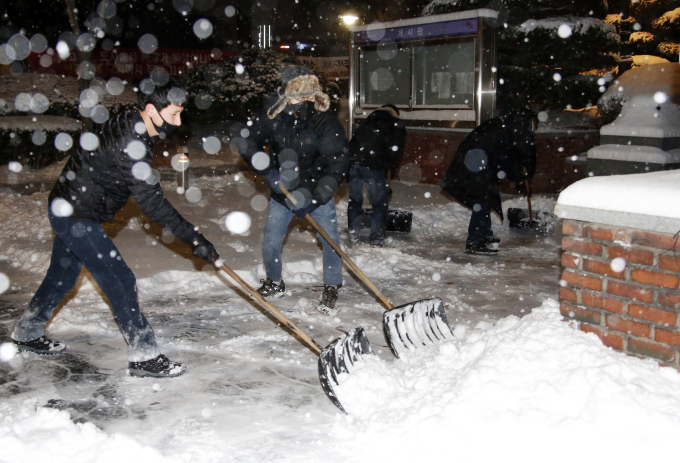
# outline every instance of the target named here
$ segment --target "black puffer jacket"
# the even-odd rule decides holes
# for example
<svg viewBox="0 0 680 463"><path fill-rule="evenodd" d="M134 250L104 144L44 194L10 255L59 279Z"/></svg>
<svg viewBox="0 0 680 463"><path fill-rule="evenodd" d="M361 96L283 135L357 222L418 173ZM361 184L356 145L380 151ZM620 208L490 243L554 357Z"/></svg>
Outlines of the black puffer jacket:
<svg viewBox="0 0 680 463"><path fill-rule="evenodd" d="M487 204L503 218L499 189L499 182L506 177L519 188L524 188L523 179L533 177L536 164L536 154L532 122L534 115L532 111L514 110L484 122L470 133L457 149L454 159L446 173L441 187L466 206L472 207L479 202ZM526 168L526 176L522 170Z"/></svg>
<svg viewBox="0 0 680 463"><path fill-rule="evenodd" d="M398 164L403 154L406 134L405 126L402 120L393 116L389 111L380 109L371 113L362 125L358 127L349 144L351 161L365 167L385 171L394 169Z"/></svg>
<svg viewBox="0 0 680 463"><path fill-rule="evenodd" d="M288 107L273 119L269 119L264 112L254 119L253 128L245 142L238 144L240 153L246 162L270 180L279 177L284 186L300 201L296 208L309 204L313 198L320 205L326 204L333 196L345 178L349 167L349 156L347 148L347 139L342 125L329 111L323 112L316 110L313 102L304 102L302 108L294 114ZM271 161L263 165L258 159L253 160L254 154L261 151L265 145L269 145L271 152ZM272 188L271 197L280 204L291 207L284 194L277 188Z"/></svg>
<svg viewBox="0 0 680 463"><path fill-rule="evenodd" d="M99 141L99 147L92 151L88 151L80 147L68 160L49 198L50 206L57 197L65 200L74 208L70 218L99 223L110 221L118 210L124 206L130 196L134 198L146 215L162 226L169 229L179 239L188 243L199 234L193 225L186 221L166 199L157 180L150 177L154 143L152 137L148 135L142 118L138 111L132 110L124 113L106 122L95 131ZM135 131L135 124L144 133L140 134Z"/></svg>

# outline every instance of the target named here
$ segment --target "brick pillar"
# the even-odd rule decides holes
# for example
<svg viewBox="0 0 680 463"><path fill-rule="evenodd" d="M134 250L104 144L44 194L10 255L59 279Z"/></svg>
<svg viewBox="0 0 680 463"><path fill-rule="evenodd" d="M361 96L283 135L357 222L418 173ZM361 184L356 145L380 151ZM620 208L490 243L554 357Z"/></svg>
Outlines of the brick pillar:
<svg viewBox="0 0 680 463"><path fill-rule="evenodd" d="M605 345L632 355L651 358L662 364L680 368L680 246L676 235L569 220L565 220L563 224L562 259L563 272L560 293L560 307L562 315L577 322L583 331L594 333L600 337ZM617 258L625 259L625 269L612 268L611 261Z"/></svg>

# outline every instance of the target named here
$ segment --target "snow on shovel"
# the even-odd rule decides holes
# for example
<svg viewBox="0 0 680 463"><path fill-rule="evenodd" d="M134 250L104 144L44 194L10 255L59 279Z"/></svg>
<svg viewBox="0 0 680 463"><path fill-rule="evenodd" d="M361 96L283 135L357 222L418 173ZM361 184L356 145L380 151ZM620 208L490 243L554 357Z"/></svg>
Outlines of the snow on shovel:
<svg viewBox="0 0 680 463"><path fill-rule="evenodd" d="M448 324L441 299L435 298L416 301L396 307L391 303L323 229L308 213L305 217L317 231L345 261L382 302L387 309L383 316L383 326L386 339L391 350L398 358L402 353L424 346L431 345L446 339L454 339L453 335ZM278 186L291 202L295 205L297 201L287 189L279 182ZM356 348L356 343L351 343L347 338L352 336L348 334L342 342L350 344Z"/></svg>
<svg viewBox="0 0 680 463"><path fill-rule="evenodd" d="M556 216L550 212L542 211L537 215L533 213L531 201L531 190L528 178L524 180L525 186L526 184L528 209L514 208L509 208L507 212L509 227L515 229L538 232L544 234L553 233ZM526 168L523 168L525 174L526 176Z"/></svg>
<svg viewBox="0 0 680 463"><path fill-rule="evenodd" d="M375 355L365 334L364 329L360 327L340 338L335 340L324 349L282 313L262 297L259 293L243 280L230 268L225 263L218 267L224 271L264 306L266 310L307 345L313 352L319 356L318 369L322 388L334 405L344 412L346 412L340 403L334 390L334 386L340 384L340 375L344 373L350 373L354 364L359 361L366 355Z"/></svg>

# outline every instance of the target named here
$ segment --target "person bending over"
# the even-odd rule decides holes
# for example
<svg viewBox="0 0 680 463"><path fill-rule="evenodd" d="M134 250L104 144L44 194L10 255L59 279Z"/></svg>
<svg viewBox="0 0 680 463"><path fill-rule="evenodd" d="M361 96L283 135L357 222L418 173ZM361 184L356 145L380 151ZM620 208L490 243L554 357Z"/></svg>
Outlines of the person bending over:
<svg viewBox="0 0 680 463"><path fill-rule="evenodd" d="M462 204L472 209L465 252L471 254L480 254L491 255L497 253L497 249L491 248L489 244L497 243L501 240L493 236L490 214L492 209L503 219L499 187L501 180L507 178L520 189L526 189L524 181L533 177L536 164L536 153L534 135L538 121L535 113L527 109L510 109L505 111L498 117L487 120L472 131L459 146L440 186Z"/></svg>
<svg viewBox="0 0 680 463"><path fill-rule="evenodd" d="M146 215L190 245L195 255L211 263L219 258L214 246L198 232L196 227L185 220L165 198L158 181L151 173L155 137L167 137L181 125L180 113L186 100L186 91L176 79L171 78L165 85L156 85L152 93L137 92L140 110L129 110L97 127L95 143L87 149L80 147L68 160L48 199L48 218L55 236L49 269L44 279L12 333L11 338L19 350L45 354L60 354L67 348L65 344L53 341L45 336L44 327L66 295L76 284L83 266L88 270L109 300L114 316L128 345L128 374L135 376L171 377L185 373L185 367L161 354L152 328L140 310L135 277L100 223L109 222L132 196Z"/></svg>

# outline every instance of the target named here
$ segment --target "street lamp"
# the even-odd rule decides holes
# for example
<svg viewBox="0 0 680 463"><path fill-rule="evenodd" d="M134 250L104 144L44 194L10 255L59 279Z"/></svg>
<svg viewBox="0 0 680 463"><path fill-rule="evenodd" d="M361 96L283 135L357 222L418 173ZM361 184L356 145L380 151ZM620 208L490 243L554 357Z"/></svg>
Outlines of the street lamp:
<svg viewBox="0 0 680 463"><path fill-rule="evenodd" d="M347 13L339 16L343 20L344 24L348 26L353 24L358 20L358 16L356 14L352 13Z"/></svg>

